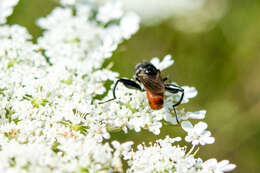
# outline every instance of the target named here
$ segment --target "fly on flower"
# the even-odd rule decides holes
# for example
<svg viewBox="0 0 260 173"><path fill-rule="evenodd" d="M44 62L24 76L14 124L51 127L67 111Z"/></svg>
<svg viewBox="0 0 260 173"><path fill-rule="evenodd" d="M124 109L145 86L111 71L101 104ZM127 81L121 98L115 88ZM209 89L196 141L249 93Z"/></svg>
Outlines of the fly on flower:
<svg viewBox="0 0 260 173"><path fill-rule="evenodd" d="M179 105L182 101L184 96L184 89L174 84L166 84L165 81L169 78L163 78L162 79L160 70L155 67L152 63L148 62L141 62L136 65L135 68L136 71L134 77L135 78L137 82L128 79L124 79L122 78L117 80L113 89L113 98L103 102L99 103L102 104L113 100L116 99L116 88L119 82L123 83L127 88L140 90L141 91L146 91L147 98L149 102L151 109L156 110L163 108L165 90L166 91L175 94L179 92L181 92L181 96L179 101L177 103L173 104L173 109L176 116L176 120L178 124L179 123L175 107ZM140 85L141 83L144 87L144 90Z"/></svg>

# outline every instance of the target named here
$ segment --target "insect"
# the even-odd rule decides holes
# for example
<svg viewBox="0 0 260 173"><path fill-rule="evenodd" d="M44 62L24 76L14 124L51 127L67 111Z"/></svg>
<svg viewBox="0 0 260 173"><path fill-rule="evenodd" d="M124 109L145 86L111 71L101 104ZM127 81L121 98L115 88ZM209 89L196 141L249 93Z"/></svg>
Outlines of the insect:
<svg viewBox="0 0 260 173"><path fill-rule="evenodd" d="M150 106L152 110L157 110L162 108L164 103L164 97L165 91L175 94L179 92L181 92L181 96L178 102L172 105L176 118L177 123L179 123L175 107L179 105L182 101L184 96L184 89L174 84L166 84L165 81L169 79L167 77L162 79L160 70L157 69L154 65L149 62L140 62L142 63L138 63L135 67L136 72L135 73L134 78L138 82L136 82L132 80L121 78L117 80L113 88L113 98L103 102L99 103L102 104L116 99L116 88L119 82L120 82L126 87L131 89L135 89L146 92L147 98ZM139 85L142 84L144 88L144 89Z"/></svg>

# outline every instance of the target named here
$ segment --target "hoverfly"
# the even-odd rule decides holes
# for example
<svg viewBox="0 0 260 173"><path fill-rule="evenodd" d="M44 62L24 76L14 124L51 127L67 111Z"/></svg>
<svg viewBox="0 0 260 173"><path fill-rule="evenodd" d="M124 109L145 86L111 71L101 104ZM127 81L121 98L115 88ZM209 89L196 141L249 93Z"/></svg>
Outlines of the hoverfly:
<svg viewBox="0 0 260 173"><path fill-rule="evenodd" d="M178 124L179 123L175 107L179 105L182 101L184 96L184 89L174 84L169 84L163 83L169 78L163 78L162 79L160 70L155 67L154 65L149 62L141 62L136 65L135 68L136 71L134 77L135 78L137 82L127 79L122 78L117 80L113 88L113 98L103 102L99 103L102 104L113 100L116 99L116 88L119 82L123 83L124 86L131 89L135 89L146 92L147 98L150 106L152 110L157 110L162 108L164 103L164 97L165 91L175 94L179 92L181 92L181 96L179 101L176 103L172 105L176 116L176 120ZM142 84L144 87L144 89L138 84L138 83Z"/></svg>

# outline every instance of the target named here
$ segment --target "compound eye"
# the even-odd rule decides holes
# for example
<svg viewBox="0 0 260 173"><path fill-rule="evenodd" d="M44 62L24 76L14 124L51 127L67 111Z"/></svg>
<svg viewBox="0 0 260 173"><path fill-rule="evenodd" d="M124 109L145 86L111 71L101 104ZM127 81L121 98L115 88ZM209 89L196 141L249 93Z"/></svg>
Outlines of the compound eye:
<svg viewBox="0 0 260 173"><path fill-rule="evenodd" d="M157 70L154 68L147 68L147 70L146 68L144 72L149 75L156 75L157 74Z"/></svg>

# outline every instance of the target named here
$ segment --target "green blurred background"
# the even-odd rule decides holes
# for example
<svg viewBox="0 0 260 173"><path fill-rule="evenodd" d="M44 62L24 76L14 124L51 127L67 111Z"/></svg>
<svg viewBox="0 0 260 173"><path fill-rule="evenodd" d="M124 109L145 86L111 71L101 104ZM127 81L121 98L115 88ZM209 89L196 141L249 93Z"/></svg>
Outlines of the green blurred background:
<svg viewBox="0 0 260 173"><path fill-rule="evenodd" d="M203 109L207 110L206 121L216 140L215 144L202 147L198 155L205 160L212 157L216 157L219 160L227 159L236 164L238 168L233 172L242 172L255 173L260 172L260 87L260 0L227 0L228 4L227 11L220 20L210 29L200 32L192 33L188 33L173 27L172 21L166 21L160 24L152 26L146 26L142 25L138 33L129 40L122 43L109 61L114 61L114 66L112 70L120 72L122 77L132 77L135 64L143 60L148 60L156 55L161 58L168 54L172 54L175 61L174 66L162 73L180 85L187 85L194 86L198 89L199 95L188 103L182 106L188 111L194 111ZM37 18L47 15L57 4L55 0L20 0L20 3L15 8L15 13L7 19L9 24L19 24L26 27L33 36L35 40L43 32L34 24ZM129 140L133 140L137 142L144 141L151 141L169 135L173 137L181 133L180 127L172 126L162 127L162 132L159 137L145 131L139 134L131 132L127 135L121 134L113 134L112 138L116 138L120 137L120 141Z"/></svg>

